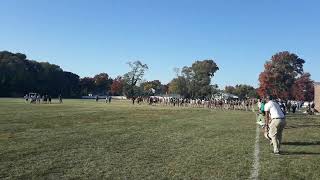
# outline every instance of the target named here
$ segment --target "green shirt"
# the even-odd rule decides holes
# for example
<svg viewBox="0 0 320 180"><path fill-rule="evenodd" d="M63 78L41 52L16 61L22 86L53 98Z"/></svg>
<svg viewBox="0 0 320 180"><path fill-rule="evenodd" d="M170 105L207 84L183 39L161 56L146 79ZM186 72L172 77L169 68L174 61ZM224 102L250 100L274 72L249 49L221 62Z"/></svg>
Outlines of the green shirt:
<svg viewBox="0 0 320 180"><path fill-rule="evenodd" d="M261 111L263 113L265 110L264 111L265 107L265 103L261 103L260 109L260 113Z"/></svg>

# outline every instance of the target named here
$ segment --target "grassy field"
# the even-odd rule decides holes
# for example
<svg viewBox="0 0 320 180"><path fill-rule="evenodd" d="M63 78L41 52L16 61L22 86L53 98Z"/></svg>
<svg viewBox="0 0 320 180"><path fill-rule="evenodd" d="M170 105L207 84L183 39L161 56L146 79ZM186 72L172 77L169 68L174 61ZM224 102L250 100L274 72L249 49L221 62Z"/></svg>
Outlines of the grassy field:
<svg viewBox="0 0 320 180"><path fill-rule="evenodd" d="M202 109L181 108L140 105L133 106L127 102L120 101L107 104L101 102L97 103L91 100L65 100L63 104L27 104L21 99L0 99L0 179L249 179L253 163L253 157L256 129L254 112L225 111ZM288 125L285 130L283 147L284 155L280 156L271 155L271 146L260 136L260 162L259 179L320 179L320 117L300 115L288 116Z"/></svg>

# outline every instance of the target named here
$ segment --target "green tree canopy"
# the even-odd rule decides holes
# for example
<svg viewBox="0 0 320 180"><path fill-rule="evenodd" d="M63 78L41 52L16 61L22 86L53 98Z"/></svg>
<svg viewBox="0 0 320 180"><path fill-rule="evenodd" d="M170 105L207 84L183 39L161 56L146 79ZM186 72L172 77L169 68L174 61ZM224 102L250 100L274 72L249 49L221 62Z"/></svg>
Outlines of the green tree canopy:
<svg viewBox="0 0 320 180"><path fill-rule="evenodd" d="M257 93L256 89L253 87L249 85L241 84L240 85L232 86L226 86L225 88L225 92L228 93L233 94L237 96L241 99L250 98L256 98L258 96Z"/></svg>
<svg viewBox="0 0 320 180"><path fill-rule="evenodd" d="M198 98L202 98L207 97L211 95L213 90L211 83L211 80L215 73L219 69L216 63L212 60L205 60L201 61L197 61L193 63L191 67L186 66L182 68L181 73L177 73L177 77L173 79L170 83L169 87L169 91L177 93L185 97Z"/></svg>
<svg viewBox="0 0 320 180"><path fill-rule="evenodd" d="M62 70L59 66L45 62L38 62L31 60L27 59L26 55L19 53L13 53L6 51L0 51L0 96L22 96L27 93L31 92L35 92L43 94L47 94L52 96L56 96L59 94L63 94L64 97L74 97L78 96L80 91L79 86L79 76L70 72L66 72Z"/></svg>

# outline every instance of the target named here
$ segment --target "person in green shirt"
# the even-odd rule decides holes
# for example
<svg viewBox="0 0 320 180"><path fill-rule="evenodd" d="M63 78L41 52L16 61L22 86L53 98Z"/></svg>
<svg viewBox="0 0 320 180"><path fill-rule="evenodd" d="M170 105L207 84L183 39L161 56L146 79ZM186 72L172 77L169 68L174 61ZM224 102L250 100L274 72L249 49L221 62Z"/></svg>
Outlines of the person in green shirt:
<svg viewBox="0 0 320 180"><path fill-rule="evenodd" d="M257 124L261 126L263 128L265 125L264 117L265 115L265 109L264 111L265 103L266 103L265 100L261 100L258 104L259 112L257 115Z"/></svg>

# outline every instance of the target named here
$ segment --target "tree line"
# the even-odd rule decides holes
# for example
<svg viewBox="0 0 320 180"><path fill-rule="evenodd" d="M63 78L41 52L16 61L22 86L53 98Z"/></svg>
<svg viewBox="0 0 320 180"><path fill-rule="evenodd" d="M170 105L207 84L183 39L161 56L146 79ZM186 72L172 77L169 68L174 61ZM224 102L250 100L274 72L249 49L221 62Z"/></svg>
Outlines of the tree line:
<svg viewBox="0 0 320 180"><path fill-rule="evenodd" d="M60 93L68 97L76 97L79 93L79 76L73 73L64 71L58 66L47 62L38 62L31 60L27 59L26 55L19 53L13 53L6 51L0 51L0 96L5 97L13 97L22 96L27 93L31 92L35 92L43 94L49 94L53 96L58 96Z"/></svg>
<svg viewBox="0 0 320 180"><path fill-rule="evenodd" d="M139 61L129 63L132 70L122 76L119 76L113 79L106 73L100 73L92 77L87 77L81 78L76 74L64 71L57 65L46 62L38 62L34 60L29 60L25 54L8 52L9 51L0 51L0 97L20 97L31 92L38 93L44 95L46 94L51 96L56 97L60 94L65 97L71 97L75 98L91 94L94 95L125 95L129 97L140 95L145 96L152 94L159 94L166 93L167 89L167 85L163 85L159 80L141 82L145 71L148 69L147 65L143 64Z"/></svg>
<svg viewBox="0 0 320 180"><path fill-rule="evenodd" d="M226 86L224 90L220 90L218 86L212 83L212 79L219 68L213 59L199 60L190 65L175 69L176 75L168 84L162 84L159 80L145 81L143 78L148 66L140 61L129 62L130 71L113 79L106 73L100 73L92 77L87 77L81 78L76 74L64 71L57 65L46 62L39 62L27 59L26 55L19 53L13 53L6 51L0 51L0 96L5 97L13 97L22 96L27 93L32 92L54 96L61 94L65 97L78 97L85 96L89 94L98 95L124 95L129 97L172 94L176 94L186 98L211 98L214 94L223 92L237 95L240 99L262 97L270 95L284 99L301 100L313 100L313 82L310 74L303 71L303 64L306 62L295 54L286 51L275 54L265 64L265 68L259 77L259 88L256 89L250 85L240 84L233 86Z"/></svg>

